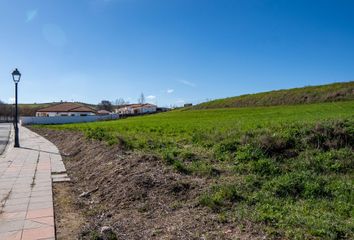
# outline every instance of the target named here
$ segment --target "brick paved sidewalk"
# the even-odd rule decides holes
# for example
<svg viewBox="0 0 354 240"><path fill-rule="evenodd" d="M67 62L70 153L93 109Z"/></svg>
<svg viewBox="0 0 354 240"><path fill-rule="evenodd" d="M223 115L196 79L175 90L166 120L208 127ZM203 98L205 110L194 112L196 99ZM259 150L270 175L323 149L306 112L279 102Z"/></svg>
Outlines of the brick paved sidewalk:
<svg viewBox="0 0 354 240"><path fill-rule="evenodd" d="M0 240L20 239L24 240L37 239L55 239L54 217L52 191L52 172L65 172L65 168L62 162L58 149L51 143L42 137L25 128L20 127L20 144L21 148L11 148L0 157Z"/></svg>

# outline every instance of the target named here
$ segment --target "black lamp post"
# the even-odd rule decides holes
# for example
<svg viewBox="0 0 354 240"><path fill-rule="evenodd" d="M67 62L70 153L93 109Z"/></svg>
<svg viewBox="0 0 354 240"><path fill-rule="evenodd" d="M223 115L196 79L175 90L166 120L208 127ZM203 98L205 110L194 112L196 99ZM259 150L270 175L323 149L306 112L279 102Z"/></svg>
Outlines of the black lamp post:
<svg viewBox="0 0 354 240"><path fill-rule="evenodd" d="M13 80L15 84L15 116L14 120L15 136L15 142L14 147L20 147L19 142L18 122L18 99L17 95L18 91L18 84L20 80L21 76L21 74L18 70L17 67L12 73Z"/></svg>

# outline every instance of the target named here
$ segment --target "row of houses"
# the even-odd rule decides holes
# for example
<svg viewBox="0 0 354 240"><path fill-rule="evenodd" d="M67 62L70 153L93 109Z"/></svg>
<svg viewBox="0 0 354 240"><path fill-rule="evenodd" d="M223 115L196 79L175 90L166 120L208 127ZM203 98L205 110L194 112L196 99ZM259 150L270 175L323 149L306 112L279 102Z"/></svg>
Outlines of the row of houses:
<svg viewBox="0 0 354 240"><path fill-rule="evenodd" d="M143 114L154 113L158 110L157 106L149 103L143 104L130 104L122 106L116 109L112 112L105 110L101 110L97 111L97 110L88 106L82 105L77 103L73 103L65 102L67 103L62 103L54 105L40 109L36 112L36 117L44 117L67 116L84 116L103 115L107 115L115 113L121 115L138 115Z"/></svg>
<svg viewBox="0 0 354 240"><path fill-rule="evenodd" d="M130 104L122 106L119 108L115 110L115 112L121 115L135 115L144 114L153 113L157 112L157 106L152 104L148 104Z"/></svg>

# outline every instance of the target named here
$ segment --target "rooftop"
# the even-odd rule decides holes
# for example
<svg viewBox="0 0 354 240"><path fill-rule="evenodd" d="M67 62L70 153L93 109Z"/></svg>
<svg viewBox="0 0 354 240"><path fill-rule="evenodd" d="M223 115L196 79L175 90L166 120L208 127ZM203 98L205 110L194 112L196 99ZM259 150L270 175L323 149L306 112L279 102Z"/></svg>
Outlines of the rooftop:
<svg viewBox="0 0 354 240"><path fill-rule="evenodd" d="M36 112L91 112L95 113L96 111L96 110L87 106L85 106L81 104L75 103L66 102L64 103L56 104L51 106L40 109Z"/></svg>

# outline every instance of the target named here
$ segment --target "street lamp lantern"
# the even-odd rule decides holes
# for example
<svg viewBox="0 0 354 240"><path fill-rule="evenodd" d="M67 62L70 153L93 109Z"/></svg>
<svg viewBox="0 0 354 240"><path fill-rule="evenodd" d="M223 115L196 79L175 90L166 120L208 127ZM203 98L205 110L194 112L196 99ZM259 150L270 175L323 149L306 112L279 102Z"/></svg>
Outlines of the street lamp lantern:
<svg viewBox="0 0 354 240"><path fill-rule="evenodd" d="M15 138L15 142L14 147L20 147L19 143L19 139L18 122L18 95L17 97L18 89L18 84L20 80L21 76L21 74L17 68L12 72L12 74L13 80L15 84L15 113L14 120Z"/></svg>
<svg viewBox="0 0 354 240"><path fill-rule="evenodd" d="M19 82L21 78L21 74L17 68L12 72L13 81L16 83L18 83Z"/></svg>

